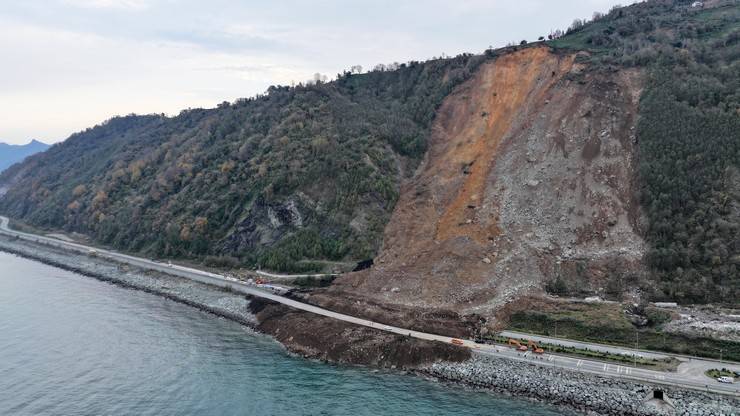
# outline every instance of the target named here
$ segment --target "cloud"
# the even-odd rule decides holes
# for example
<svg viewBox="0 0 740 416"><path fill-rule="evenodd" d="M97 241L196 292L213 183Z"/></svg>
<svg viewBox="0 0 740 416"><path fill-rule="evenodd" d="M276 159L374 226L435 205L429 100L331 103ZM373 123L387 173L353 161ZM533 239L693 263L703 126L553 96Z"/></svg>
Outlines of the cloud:
<svg viewBox="0 0 740 416"><path fill-rule="evenodd" d="M150 5L149 1L145 0L62 0L62 3L68 5L82 8L105 9L139 10L147 9Z"/></svg>
<svg viewBox="0 0 740 416"><path fill-rule="evenodd" d="M243 0L27 0L16 2L0 1L0 90L1 138L20 143L32 138L54 141L118 114L153 112L175 114L185 107L212 107L221 102L264 92L269 85L306 81L316 72L331 76L357 64L369 69L376 64L426 59L446 53L479 52L491 45L500 47L511 41L532 40L553 28L564 28L576 17L589 17L594 10L606 10L620 0L455 0L382 0L354 3L350 8L341 0L323 0L319 2Z"/></svg>
<svg viewBox="0 0 740 416"><path fill-rule="evenodd" d="M229 53L186 43L157 41L143 42L0 21L0 51L5 58L0 79L0 112L3 116L0 135L3 139L20 143L32 137L52 142L63 139L71 133L96 124L116 115L132 113L159 113L176 114L184 108L211 107L225 100L229 101L263 92L272 84L288 84L309 78L315 68L297 58L278 57L268 54Z"/></svg>
<svg viewBox="0 0 740 416"><path fill-rule="evenodd" d="M188 30L176 31L171 30L159 32L157 37L162 40L190 44L211 50L232 51L266 51L273 52L281 49L285 49L285 45L273 38L252 34L228 33L230 32L219 30L206 31L196 30Z"/></svg>

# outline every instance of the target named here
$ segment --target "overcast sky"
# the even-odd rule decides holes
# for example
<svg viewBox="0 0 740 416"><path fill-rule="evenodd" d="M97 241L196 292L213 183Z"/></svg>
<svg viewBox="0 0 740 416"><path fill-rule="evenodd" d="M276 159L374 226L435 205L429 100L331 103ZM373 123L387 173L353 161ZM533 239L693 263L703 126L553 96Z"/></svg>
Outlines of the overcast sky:
<svg viewBox="0 0 740 416"><path fill-rule="evenodd" d="M402 62L467 52L479 53L491 45L498 47L513 41L532 40L552 29L564 28L575 18L590 17L594 11L606 11L620 1L608 0L391 0L364 1L336 0L297 1L293 0L0 0L0 141L23 144L33 138L52 143L116 115L132 113L159 113L176 114L183 108L214 107L217 103L264 92L269 85L305 81L318 71L331 77L357 63L368 69L378 63Z"/></svg>

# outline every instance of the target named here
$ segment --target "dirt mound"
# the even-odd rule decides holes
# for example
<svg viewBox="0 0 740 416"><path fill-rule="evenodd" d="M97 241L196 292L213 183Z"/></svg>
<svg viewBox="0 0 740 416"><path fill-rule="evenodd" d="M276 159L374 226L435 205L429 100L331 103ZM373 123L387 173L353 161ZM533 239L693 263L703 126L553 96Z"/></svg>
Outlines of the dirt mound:
<svg viewBox="0 0 740 416"><path fill-rule="evenodd" d="M546 281L560 277L587 292L602 292L614 270L642 273L643 243L638 233L640 217L633 190L635 156L634 133L639 95L639 77L633 73L595 73L576 63L576 55L556 55L543 46L512 52L482 66L478 73L446 99L436 117L428 153L415 176L403 186L401 196L385 232L383 247L372 269L340 277L330 292L338 299L345 295L368 297L382 303L453 309L462 313L488 314L504 303L527 293L541 291Z"/></svg>
<svg viewBox="0 0 740 416"><path fill-rule="evenodd" d="M428 308L412 307L401 305L391 305L374 301L365 297L356 296L346 293L341 298L319 291L298 299L323 308L353 316L358 316L379 323L397 326L417 331L468 339L477 337L486 319L473 314L461 315L455 311L436 308Z"/></svg>
<svg viewBox="0 0 740 416"><path fill-rule="evenodd" d="M256 315L259 322L258 329L262 332L272 335L292 352L307 357L337 363L353 364L412 369L441 360L459 362L469 359L472 353L467 349L439 342L421 340L393 334L295 310L282 305L262 300L252 300L251 309Z"/></svg>

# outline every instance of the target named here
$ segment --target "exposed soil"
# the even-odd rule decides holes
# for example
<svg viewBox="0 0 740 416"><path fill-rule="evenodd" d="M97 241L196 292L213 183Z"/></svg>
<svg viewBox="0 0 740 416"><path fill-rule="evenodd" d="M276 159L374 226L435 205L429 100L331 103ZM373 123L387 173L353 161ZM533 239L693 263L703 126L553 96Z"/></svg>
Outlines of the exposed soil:
<svg viewBox="0 0 740 416"><path fill-rule="evenodd" d="M541 293L546 283L559 277L584 293L601 294L613 276L628 274L637 279L645 270L642 261L645 245L640 235L641 214L634 195L635 143L634 131L641 84L639 74L631 72L596 72L575 63L575 55L557 55L545 47L533 47L508 54L482 66L478 73L446 99L437 114L426 159L413 177L402 188L399 202L385 231L383 247L372 268L338 278L328 293L338 303L370 298L374 303L426 309L454 310L460 315L477 314L489 318L503 305L527 294Z"/></svg>
<svg viewBox="0 0 740 416"><path fill-rule="evenodd" d="M439 342L427 341L401 336L292 309L282 305L260 299L253 299L249 307L257 317L258 322L257 329L274 337L290 351L305 357L336 363L410 369L441 361L463 362L471 357L470 350Z"/></svg>
<svg viewBox="0 0 740 416"><path fill-rule="evenodd" d="M708 306L700 307L683 307L667 310L679 316L665 325L663 329L668 332L672 333L685 334L691 336L701 336L728 341L736 342L740 342L740 309L737 308L733 309Z"/></svg>
<svg viewBox="0 0 740 416"><path fill-rule="evenodd" d="M393 305L385 304L365 298L348 296L338 299L330 292L318 290L300 297L300 300L333 311L359 317L383 324L392 325L428 333L471 339L476 337L485 323L484 318L474 315L462 315L450 310L427 308L416 308L399 305Z"/></svg>

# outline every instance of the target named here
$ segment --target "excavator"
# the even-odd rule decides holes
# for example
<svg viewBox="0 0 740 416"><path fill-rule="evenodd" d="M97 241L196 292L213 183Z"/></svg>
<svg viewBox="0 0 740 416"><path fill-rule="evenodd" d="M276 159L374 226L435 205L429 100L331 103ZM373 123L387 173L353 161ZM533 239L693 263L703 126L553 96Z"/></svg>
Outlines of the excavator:
<svg viewBox="0 0 740 416"><path fill-rule="evenodd" d="M537 344L537 343L531 340L528 340L528 347L536 354L542 354L544 353L544 349L540 348Z"/></svg>
<svg viewBox="0 0 740 416"><path fill-rule="evenodd" d="M509 346L515 347L518 351L520 351L524 352L528 350L528 347L521 344L518 340L512 339L510 338L508 341Z"/></svg>
<svg viewBox="0 0 740 416"><path fill-rule="evenodd" d="M537 343L529 339L526 346L519 341L511 338L508 341L508 345L516 348L518 351L525 352L531 349L532 352L536 354L543 354L545 350L539 347Z"/></svg>

